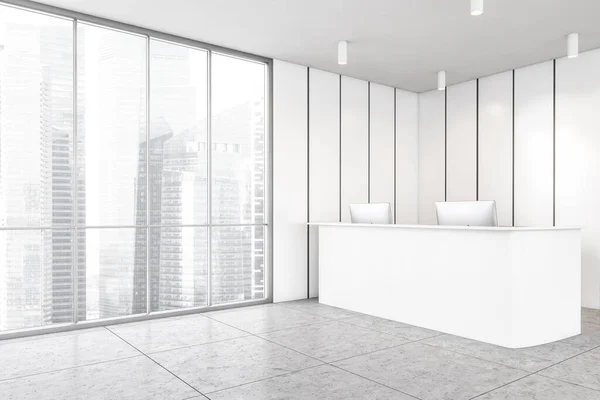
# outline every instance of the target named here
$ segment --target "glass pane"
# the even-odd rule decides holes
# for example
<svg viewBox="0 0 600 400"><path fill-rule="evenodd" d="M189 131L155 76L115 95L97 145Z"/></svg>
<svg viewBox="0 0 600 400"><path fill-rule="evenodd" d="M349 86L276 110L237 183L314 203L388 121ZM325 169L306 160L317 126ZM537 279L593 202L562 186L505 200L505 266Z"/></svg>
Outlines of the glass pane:
<svg viewBox="0 0 600 400"><path fill-rule="evenodd" d="M72 21L52 17L0 5L0 226L21 227L35 227L57 225L69 226L72 221L72 190L73 74L73 34Z"/></svg>
<svg viewBox="0 0 600 400"><path fill-rule="evenodd" d="M150 46L150 139L149 145L150 161L149 172L150 198L150 225L207 224L207 52L164 42L152 40Z"/></svg>
<svg viewBox="0 0 600 400"><path fill-rule="evenodd" d="M265 298L265 226L246 226L244 227L212 227L212 304L218 304L255 299Z"/></svg>
<svg viewBox="0 0 600 400"><path fill-rule="evenodd" d="M45 231L45 240L50 240L51 252L50 266L52 285L52 323L65 323L73 321L73 264L75 233L74 229L55 229ZM86 302L85 271L85 265L80 263L78 269L78 320L85 320L86 316L85 309ZM85 256L85 238L81 234L76 244L79 257Z"/></svg>
<svg viewBox="0 0 600 400"><path fill-rule="evenodd" d="M213 223L264 223L265 195L265 78L266 66L263 64L217 54L213 54L212 59L212 181L212 211Z"/></svg>
<svg viewBox="0 0 600 400"><path fill-rule="evenodd" d="M135 35L78 23L78 152L83 157L78 158L78 178L84 187L85 197L79 200L78 208L81 220L88 226L109 225L144 225L146 221L146 165L145 161L146 137L146 38Z"/></svg>
<svg viewBox="0 0 600 400"><path fill-rule="evenodd" d="M140 302L138 293L146 293L145 264L146 245L144 240L139 240L146 235L145 228L107 228L103 229L85 229L86 246L85 261L87 277L87 320L110 318L146 312L144 297ZM137 308L134 313L134 299L138 300L135 304ZM138 265L142 260L144 265ZM142 270L143 276L138 273Z"/></svg>
<svg viewBox="0 0 600 400"><path fill-rule="evenodd" d="M151 229L150 265L151 281L151 311L160 311L208 305L208 229L192 227L165 227Z"/></svg>
<svg viewBox="0 0 600 400"><path fill-rule="evenodd" d="M72 232L68 229L55 231L47 230L34 230L0 231L0 331L35 327L57 323L72 322L73 289L72 284L71 240ZM64 257L56 260L60 252Z"/></svg>

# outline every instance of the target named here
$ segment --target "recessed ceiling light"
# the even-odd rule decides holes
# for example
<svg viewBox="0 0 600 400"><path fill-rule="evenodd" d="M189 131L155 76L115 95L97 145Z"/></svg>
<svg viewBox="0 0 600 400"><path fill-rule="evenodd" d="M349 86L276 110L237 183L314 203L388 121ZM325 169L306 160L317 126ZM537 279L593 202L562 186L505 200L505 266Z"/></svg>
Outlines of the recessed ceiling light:
<svg viewBox="0 0 600 400"><path fill-rule="evenodd" d="M483 10L484 0L471 0L471 15L476 16L483 14Z"/></svg>
<svg viewBox="0 0 600 400"><path fill-rule="evenodd" d="M438 90L445 90L446 86L446 72L444 71L439 71L438 74Z"/></svg>
<svg viewBox="0 0 600 400"><path fill-rule="evenodd" d="M567 38L568 46L568 50L567 54L568 58L574 58L578 56L579 50L579 40L578 33L570 33Z"/></svg>
<svg viewBox="0 0 600 400"><path fill-rule="evenodd" d="M346 65L347 63L347 41L340 41L338 44L338 64L341 65Z"/></svg>

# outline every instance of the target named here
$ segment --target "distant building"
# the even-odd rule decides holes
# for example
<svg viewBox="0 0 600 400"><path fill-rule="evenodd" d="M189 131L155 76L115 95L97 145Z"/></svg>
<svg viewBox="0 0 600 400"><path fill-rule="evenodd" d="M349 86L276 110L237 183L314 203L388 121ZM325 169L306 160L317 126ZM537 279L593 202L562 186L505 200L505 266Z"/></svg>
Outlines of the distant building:
<svg viewBox="0 0 600 400"><path fill-rule="evenodd" d="M264 99L256 99L226 110L213 117L213 158L212 178L213 223L219 224L264 223L264 166ZM212 289L213 305L264 297L264 227L247 227L214 227L212 236L213 254Z"/></svg>
<svg viewBox="0 0 600 400"><path fill-rule="evenodd" d="M212 304L218 304L264 297L264 229L260 227L212 227L212 266L210 286L208 281L209 263L207 257L208 229L177 226L205 220L207 208L207 156L205 128L196 128L175 135L163 143L163 167L161 191L161 232L159 258L159 310L204 306L208 304L208 289L212 289ZM235 224L250 223L253 219L259 224L264 222L264 103L260 100L239 105L216 115L213 119L212 170L212 224Z"/></svg>
<svg viewBox="0 0 600 400"><path fill-rule="evenodd" d="M161 119L151 124L151 133L152 137L149 142L148 149L150 155L148 169L148 174L146 174L146 142L140 143L139 154L138 176L136 186L136 210L146 211L149 206L150 212L150 225L157 226L161 224L160 213L164 156L164 143L174 135L165 120ZM150 306L151 310L158 310L159 304L158 300L159 276L158 267L160 259L161 239L161 228L136 228L133 282L132 314L145 313L147 309L147 270L150 275L149 280L150 285L149 290L151 294ZM145 217L137 213L136 225L145 225ZM146 252L146 242L149 246ZM149 186L149 192L145 191Z"/></svg>
<svg viewBox="0 0 600 400"><path fill-rule="evenodd" d="M0 54L2 58L0 76L0 184L0 219L5 226L21 227L62 226L67 229L2 232L0 236L0 330L20 328L73 321L73 252L75 245L85 260L85 236L75 239L73 231L69 229L73 223L73 194L75 182L72 163L73 155L73 82L72 59L64 56L72 53L72 29L68 26L38 26L14 22L5 24L5 39ZM85 265L81 264L79 270L79 319L85 319L86 290L85 277Z"/></svg>
<svg viewBox="0 0 600 400"><path fill-rule="evenodd" d="M177 225L192 224L196 221L205 221L207 206L207 182L206 131L197 128L182 132L165 142L161 200L161 221L160 256L158 265L160 280L158 293L160 310L202 306L207 304L207 276L208 272L207 245L207 228L183 227Z"/></svg>
<svg viewBox="0 0 600 400"><path fill-rule="evenodd" d="M113 31L98 41L98 65L86 67L85 46L79 47L77 99L77 144L73 143L73 92L72 27L5 23L5 40L0 46L0 225L9 227L50 228L0 232L0 331L73 321L75 297L78 304L77 320L108 318L152 311L194 307L231 302L264 297L265 229L261 226L238 226L265 223L265 136L264 99L254 99L212 115L212 145L207 147L207 119L195 120L198 96L190 74L189 49L160 42L151 42L151 67L149 143L144 140L146 132L146 91L140 89L140 79L145 80L145 63L135 42L121 41ZM86 132L86 70L98 70L97 103L102 104L103 114L93 127L98 131ZM122 228L84 228L92 214L99 211L88 205L90 192L95 203L136 227ZM100 171L90 158L96 149L85 148L100 131L104 143L121 143L127 136L128 146L116 146L102 156ZM212 228L208 228L208 150L212 151L211 180ZM132 180L114 181L125 165ZM138 159L132 159L131 142L139 138ZM77 265L77 291L74 295L73 266ZM81 29L78 40L85 44L86 29ZM210 261L208 255L209 241L213 247Z"/></svg>

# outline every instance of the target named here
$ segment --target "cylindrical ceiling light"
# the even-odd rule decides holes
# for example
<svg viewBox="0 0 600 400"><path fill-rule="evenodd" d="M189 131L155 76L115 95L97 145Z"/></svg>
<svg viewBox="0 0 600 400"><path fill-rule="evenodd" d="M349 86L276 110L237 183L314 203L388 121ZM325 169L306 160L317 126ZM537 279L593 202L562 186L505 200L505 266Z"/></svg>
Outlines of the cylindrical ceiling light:
<svg viewBox="0 0 600 400"><path fill-rule="evenodd" d="M340 41L338 44L338 64L341 65L346 65L347 63L347 41Z"/></svg>
<svg viewBox="0 0 600 400"><path fill-rule="evenodd" d="M570 33L567 38L568 46L568 50L567 54L568 58L574 58L578 56L579 48L579 42L578 33Z"/></svg>
<svg viewBox="0 0 600 400"><path fill-rule="evenodd" d="M484 0L471 0L471 15L474 16L482 15L483 14L483 10Z"/></svg>
<svg viewBox="0 0 600 400"><path fill-rule="evenodd" d="M439 71L438 74L438 90L445 90L446 86L446 72L444 71Z"/></svg>

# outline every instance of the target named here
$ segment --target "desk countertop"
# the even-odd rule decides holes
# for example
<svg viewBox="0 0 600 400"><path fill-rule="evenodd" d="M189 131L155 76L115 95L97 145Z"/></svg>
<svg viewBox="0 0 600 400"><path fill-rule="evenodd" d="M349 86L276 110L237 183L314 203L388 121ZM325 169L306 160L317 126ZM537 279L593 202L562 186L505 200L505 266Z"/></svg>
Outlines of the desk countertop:
<svg viewBox="0 0 600 400"><path fill-rule="evenodd" d="M574 230L582 230L578 227L508 227L469 226L452 226L430 225L412 225L390 224L360 224L331 222L309 222L308 225L313 226L353 227L374 228L408 229L417 229L450 230L466 230L489 231L541 231Z"/></svg>

